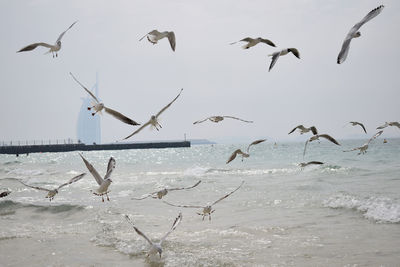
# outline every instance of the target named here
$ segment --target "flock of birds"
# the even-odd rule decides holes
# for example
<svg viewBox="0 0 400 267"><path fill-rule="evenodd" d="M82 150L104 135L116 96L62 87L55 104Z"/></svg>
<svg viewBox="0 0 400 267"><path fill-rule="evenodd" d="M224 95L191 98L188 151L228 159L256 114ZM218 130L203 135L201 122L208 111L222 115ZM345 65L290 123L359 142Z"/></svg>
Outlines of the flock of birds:
<svg viewBox="0 0 400 267"><path fill-rule="evenodd" d="M135 131L124 139L124 140L129 138L138 133L143 129L148 126L154 127L157 131L162 127L159 121L159 116L175 102L184 90L182 88L175 98L154 115L145 123L141 124L117 111L106 106L71 73L71 77L93 98L93 106L87 108L93 116L104 111L124 123L135 126L141 126ZM81 154L79 154L88 170L97 182L98 186L92 193L101 197L104 203L104 195L109 202L109 188L112 182L111 175L116 166L116 162L114 158L110 157L105 175L101 176L91 163ZM345 39L337 59L337 63L340 64L346 60L350 47L351 39L361 37L359 30L364 24L380 14L385 6L381 5L371 11L359 22L352 27ZM158 254L161 258L162 250L162 244L165 240L176 228L182 222L182 213L179 213L168 232L161 238L159 242L154 242L138 229L135 223L126 215L126 219L133 227L137 234L141 236L150 244L151 248L148 255ZM165 204L177 207L202 209L197 214L202 216L203 221L206 216L211 220L211 215L214 211L213 206L230 196L242 187L244 180L240 185L232 191L226 194L215 201L204 205L187 205L171 203L163 200ZM303 158L306 152L307 145L312 142L321 138L325 139L336 145L340 145L333 137L327 134L319 134L315 126L307 127L302 125L298 125L287 134L291 134L297 130L301 134L305 134L311 132L312 136L305 142ZM42 42L30 44L16 52L23 52L33 50L39 46L49 48L46 54L51 53L53 57L58 57L58 52L61 48L61 40L67 31L71 29L77 22L77 20L63 32L62 32L54 44L50 44ZM146 37L149 42L155 45L160 40L167 37L172 50L175 51L176 47L176 38L173 31L168 31L160 32L154 29L138 40L140 41ZM72 178L68 181L53 189L30 185L21 181L22 184L28 187L47 192L46 198L52 201L61 188L81 180L87 173L82 173ZM189 190L199 185L202 181L199 181L195 184L188 187L164 188L160 190L149 193L138 198L131 198L134 200L142 200L150 197L161 200L169 191L184 190ZM359 154L366 153L369 145L372 141L382 134L384 127L393 126L400 128L400 122L386 122L385 124L377 128L381 130L371 137L364 145L348 150L343 150L346 152L360 150ZM243 48L248 49L260 43L263 43L273 47L277 47L272 41L260 37L256 38L247 37L236 42L231 43L231 45L241 42L246 42ZM269 67L269 71L273 68L280 56L286 55L291 53L296 57L300 59L300 54L297 48L285 48L271 54L272 59ZM231 163L239 154L243 159L250 157L250 148L255 145L265 142L267 139L261 139L250 143L244 153L241 149L236 149L227 160L226 164ZM233 116L221 115L208 117L194 122L193 124L199 124L208 121L216 123L223 121L225 119L232 119L247 123L251 123L254 121L246 120ZM325 163L318 161L300 162L299 167L303 168L310 165L319 165ZM366 134L367 132L363 123L351 121L350 124L361 127ZM0 192L0 197L6 197L11 191Z"/></svg>

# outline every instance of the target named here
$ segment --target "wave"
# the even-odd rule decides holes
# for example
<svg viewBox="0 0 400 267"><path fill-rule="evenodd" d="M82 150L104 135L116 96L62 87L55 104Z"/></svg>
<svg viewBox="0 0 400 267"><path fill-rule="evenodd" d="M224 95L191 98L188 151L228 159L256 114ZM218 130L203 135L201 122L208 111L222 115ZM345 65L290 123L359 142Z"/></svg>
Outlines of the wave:
<svg viewBox="0 0 400 267"><path fill-rule="evenodd" d="M400 204L395 202L389 198L377 197L368 197L362 198L349 194L341 193L331 197L323 202L323 206L336 209L341 208L355 210L363 214L364 217L381 223L400 223Z"/></svg>
<svg viewBox="0 0 400 267"><path fill-rule="evenodd" d="M20 164L23 162L16 160L12 160L14 161L9 161L3 162L3 165L9 165Z"/></svg>
<svg viewBox="0 0 400 267"><path fill-rule="evenodd" d="M55 205L54 204L47 206L38 205L32 204L28 204L17 202L10 200L0 201L0 216L3 216L13 214L18 210L21 209L31 209L36 212L51 213L77 212L82 211L86 208L84 206L76 205L65 204Z"/></svg>

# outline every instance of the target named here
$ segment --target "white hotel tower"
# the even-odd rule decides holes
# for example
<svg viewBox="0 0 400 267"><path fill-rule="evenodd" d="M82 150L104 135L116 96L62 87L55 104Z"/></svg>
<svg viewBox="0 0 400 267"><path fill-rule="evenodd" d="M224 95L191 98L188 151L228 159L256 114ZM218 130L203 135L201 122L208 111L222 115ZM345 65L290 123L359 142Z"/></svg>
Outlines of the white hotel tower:
<svg viewBox="0 0 400 267"><path fill-rule="evenodd" d="M101 137L100 118L99 114L92 116L91 113L93 113L89 110L87 108L93 105L92 97L88 96L84 98L81 98L83 102L80 110L77 125L77 139L81 142L88 145L93 143L100 144L101 142ZM92 92L94 88L94 94L98 99L98 76L96 72L96 84L91 88Z"/></svg>

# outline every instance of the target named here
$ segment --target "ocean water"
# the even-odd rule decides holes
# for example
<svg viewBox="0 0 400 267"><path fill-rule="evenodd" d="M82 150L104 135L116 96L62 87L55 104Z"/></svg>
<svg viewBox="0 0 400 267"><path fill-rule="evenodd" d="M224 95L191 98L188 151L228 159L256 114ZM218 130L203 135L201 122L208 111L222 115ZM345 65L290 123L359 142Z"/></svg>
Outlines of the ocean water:
<svg viewBox="0 0 400 267"><path fill-rule="evenodd" d="M101 202L101 198L89 192L98 186L76 152L33 154L20 156L0 155L0 187L13 192L0 200L0 266L400 266L400 139L389 139L387 145L377 138L364 156L355 152L344 153L343 150L362 145L366 140L345 140L340 147L324 141L311 143L303 160L304 143L280 143L275 147L268 141L251 148L251 156L242 161L239 157L229 164L224 164L236 147L246 149L246 144L224 145L201 145L188 148L85 152L84 156L104 176L109 156L116 158L116 168L112 175L110 201ZM163 198L171 203L202 206L213 202L234 189L244 180L244 185L232 195L215 205L211 220L197 215L200 209L172 207L157 199L148 198L140 201L130 199L167 187L184 187L193 185L200 180L200 184L194 189L170 192ZM168 231L179 212L183 214L183 221L164 242L162 258L146 257L149 246L124 219L125 214L129 215L140 230L156 241ZM45 192L23 186L18 180L37 186L55 187L82 172L88 173L82 180L61 189L52 202L45 198ZM299 168L298 163L313 160L323 161L325 165Z"/></svg>

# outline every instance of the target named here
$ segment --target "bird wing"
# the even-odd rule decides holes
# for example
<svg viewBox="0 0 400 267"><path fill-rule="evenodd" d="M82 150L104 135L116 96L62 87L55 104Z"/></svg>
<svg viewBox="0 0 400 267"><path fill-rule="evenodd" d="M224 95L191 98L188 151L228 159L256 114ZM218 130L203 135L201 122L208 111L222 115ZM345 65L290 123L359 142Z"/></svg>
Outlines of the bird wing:
<svg viewBox="0 0 400 267"><path fill-rule="evenodd" d="M259 139L261 140L257 140L251 143L247 148L247 153L249 153L249 149L252 145L256 145L263 142L267 140L268 139Z"/></svg>
<svg viewBox="0 0 400 267"><path fill-rule="evenodd" d="M75 21L72 25L67 28L64 32L62 32L56 41L56 44L59 40L60 42L62 38L67 31L75 25L78 21Z"/></svg>
<svg viewBox="0 0 400 267"><path fill-rule="evenodd" d="M271 46L276 47L276 45L271 41L267 39L262 39L261 37L260 42L261 42L265 43Z"/></svg>
<svg viewBox="0 0 400 267"><path fill-rule="evenodd" d="M172 31L170 32L169 32L167 36L172 50L175 51L176 44L176 40L175 35L173 31Z"/></svg>
<svg viewBox="0 0 400 267"><path fill-rule="evenodd" d="M269 67L269 71L271 70L277 61L280 56L280 52L276 52L272 54L272 59L271 63Z"/></svg>
<svg viewBox="0 0 400 267"><path fill-rule="evenodd" d="M181 211L176 219L175 217L174 223L173 223L171 228L160 240L160 246L162 243L170 233L172 233L175 229L180 223L182 220L182 215Z"/></svg>
<svg viewBox="0 0 400 267"><path fill-rule="evenodd" d="M298 50L299 49L293 48L288 48L289 53L290 52L292 52L293 55L300 59L300 54Z"/></svg>
<svg viewBox="0 0 400 267"><path fill-rule="evenodd" d="M249 123L253 123L253 121L249 121L241 119L236 117L230 116L222 116L225 118L235 119L238 120Z"/></svg>
<svg viewBox="0 0 400 267"><path fill-rule="evenodd" d="M207 118L206 119L200 120L199 120L192 123L195 124L201 123L205 121L211 119L209 118L213 118L213 116Z"/></svg>
<svg viewBox="0 0 400 267"><path fill-rule="evenodd" d="M354 25L350 32L357 32L360 28L362 26L367 22L374 18L375 17L379 14L380 14L384 7L385 6L381 5L376 8L370 11L361 21Z"/></svg>
<svg viewBox="0 0 400 267"><path fill-rule="evenodd" d="M164 200L163 201L164 203L168 205L176 207L189 208L204 208L204 206L192 205L179 205L170 203Z"/></svg>
<svg viewBox="0 0 400 267"><path fill-rule="evenodd" d="M383 132L384 131L380 131L378 132L373 136L371 137L367 143L368 144L373 140L380 136Z"/></svg>
<svg viewBox="0 0 400 267"><path fill-rule="evenodd" d="M201 182L201 181L200 179L197 183L192 186L188 187L174 188L168 189L168 191L180 190L184 190L193 188L200 184Z"/></svg>
<svg viewBox="0 0 400 267"><path fill-rule="evenodd" d="M305 143L305 145L303 153L303 158L304 158L306 151L307 146L309 142L309 138Z"/></svg>
<svg viewBox="0 0 400 267"><path fill-rule="evenodd" d="M93 176L98 184L101 185L103 181L102 177L101 177L97 171L93 166L93 165L88 162L83 156L83 155L79 153L79 154L81 157L86 166L89 171Z"/></svg>
<svg viewBox="0 0 400 267"><path fill-rule="evenodd" d="M44 188L36 186L32 186L24 183L25 182L19 181L20 183L28 187L33 188L39 190L50 192L51 190Z"/></svg>
<svg viewBox="0 0 400 267"><path fill-rule="evenodd" d="M378 127L376 128L379 129L383 129L389 126L389 123L387 122L385 122L385 124Z"/></svg>
<svg viewBox="0 0 400 267"><path fill-rule="evenodd" d="M19 52L30 51L34 49L38 46L43 46L48 48L52 48L55 46L42 42L38 43L31 44L27 46L26 46L18 51L16 52Z"/></svg>
<svg viewBox="0 0 400 267"><path fill-rule="evenodd" d="M395 126L399 128L400 128L400 123L398 122L390 122L389 125L391 126Z"/></svg>
<svg viewBox="0 0 400 267"><path fill-rule="evenodd" d="M142 200L147 198L153 195L155 193L150 193L152 194L148 194L141 196L143 197L137 198L130 198L133 200Z"/></svg>
<svg viewBox="0 0 400 267"><path fill-rule="evenodd" d="M131 134L123 139L124 140L125 140L136 134L141 131L141 130L147 126L152 122L150 120L144 124Z"/></svg>
<svg viewBox="0 0 400 267"><path fill-rule="evenodd" d="M119 112L107 107L105 107L105 112L106 112L111 115L115 118L127 124L132 125L140 125L140 124L125 116Z"/></svg>
<svg viewBox="0 0 400 267"><path fill-rule="evenodd" d="M361 148L362 147L358 147L348 150L343 150L343 152L349 152L357 150L360 150Z"/></svg>
<svg viewBox="0 0 400 267"><path fill-rule="evenodd" d="M183 89L182 87L178 95L168 104L157 113L155 117L158 118L158 116L160 116L166 109L172 105L172 103L176 101L176 100L180 95L183 90Z"/></svg>
<svg viewBox="0 0 400 267"><path fill-rule="evenodd" d="M238 153L242 152L240 151L242 150L238 149L234 151L231 155L226 163L227 164L235 159Z"/></svg>
<svg viewBox="0 0 400 267"><path fill-rule="evenodd" d="M304 130L308 130L302 125L299 125L297 126L291 130L288 134L290 134L294 132L295 130L299 128L300 129L304 131Z"/></svg>
<svg viewBox="0 0 400 267"><path fill-rule="evenodd" d="M342 45L341 51L339 53L337 60L337 64L341 64L342 63L346 60L349 50L351 41L353 38L354 37L350 34L348 34L345 39Z"/></svg>
<svg viewBox="0 0 400 267"><path fill-rule="evenodd" d="M83 173L81 174L76 176L72 178L67 182L59 186L57 189L59 189L65 186L78 181L83 178L86 174L87 173Z"/></svg>
<svg viewBox="0 0 400 267"><path fill-rule="evenodd" d="M238 190L244 183L244 181L242 181L242 182L236 189L222 197L210 205L211 206L215 205L216 204L229 196Z"/></svg>
<svg viewBox="0 0 400 267"><path fill-rule="evenodd" d="M142 232L137 228L133 222L129 217L128 215L125 215L126 220L132 225L134 229L137 233L138 234L144 238L150 245L153 245L153 242Z"/></svg>
<svg viewBox="0 0 400 267"><path fill-rule="evenodd" d="M367 133L365 126L361 123L359 122L354 122L358 125L361 126L365 133Z"/></svg>
<svg viewBox="0 0 400 267"><path fill-rule="evenodd" d="M312 131L313 135L317 135L318 133L318 132L315 126L311 126L309 129Z"/></svg>
<svg viewBox="0 0 400 267"><path fill-rule="evenodd" d="M318 136L321 137L322 137L328 140L337 145L340 145L334 138L327 134L322 134Z"/></svg>
<svg viewBox="0 0 400 267"><path fill-rule="evenodd" d="M306 165L309 165L313 164L320 165L325 163L318 161L309 161L311 162L307 162Z"/></svg>
<svg viewBox="0 0 400 267"><path fill-rule="evenodd" d="M89 90L75 78L75 77L70 71L70 74L75 81L91 96L97 103L101 103L100 102L93 93Z"/></svg>
<svg viewBox="0 0 400 267"><path fill-rule="evenodd" d="M243 41L249 42L253 40L252 38L248 37L245 38L235 42L230 43L230 45L236 44L237 43Z"/></svg>
<svg viewBox="0 0 400 267"><path fill-rule="evenodd" d="M115 169L116 163L115 159L112 157L110 157L107 168L107 171L104 177L104 180L108 179L111 175L114 169Z"/></svg>

